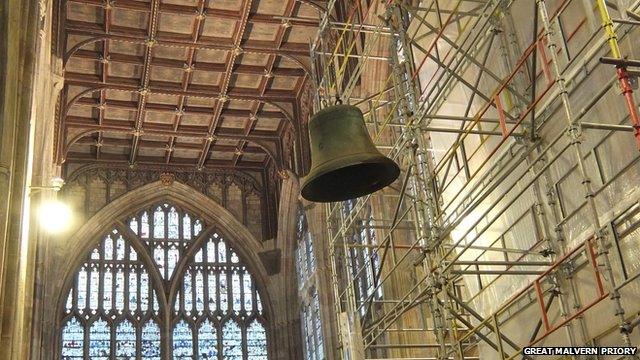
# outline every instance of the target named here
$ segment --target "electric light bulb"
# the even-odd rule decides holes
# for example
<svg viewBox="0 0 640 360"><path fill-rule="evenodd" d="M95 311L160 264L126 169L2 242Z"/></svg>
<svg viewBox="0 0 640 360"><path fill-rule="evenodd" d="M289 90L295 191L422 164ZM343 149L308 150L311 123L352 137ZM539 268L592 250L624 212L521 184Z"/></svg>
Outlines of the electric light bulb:
<svg viewBox="0 0 640 360"><path fill-rule="evenodd" d="M58 233L68 228L72 216L70 208L65 203L55 200L43 203L40 207L39 212L39 218L42 228L49 233Z"/></svg>

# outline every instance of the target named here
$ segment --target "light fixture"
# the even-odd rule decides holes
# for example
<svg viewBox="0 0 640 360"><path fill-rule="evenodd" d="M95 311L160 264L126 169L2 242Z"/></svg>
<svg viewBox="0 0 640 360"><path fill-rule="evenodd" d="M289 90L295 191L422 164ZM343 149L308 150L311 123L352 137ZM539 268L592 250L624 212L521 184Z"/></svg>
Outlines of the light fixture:
<svg viewBox="0 0 640 360"><path fill-rule="evenodd" d="M71 211L67 204L57 200L50 200L41 204L38 213L40 224L45 231L53 234L62 232L69 227L72 215Z"/></svg>
<svg viewBox="0 0 640 360"><path fill-rule="evenodd" d="M36 190L52 190L56 192L61 190L61 189L65 183L64 179L56 176L51 178L49 186L30 186L29 188L32 194Z"/></svg>
<svg viewBox="0 0 640 360"><path fill-rule="evenodd" d="M50 233L58 233L68 228L70 224L72 216L71 210L67 204L58 200L53 199L51 200L43 200L43 202L38 209L38 218L43 230ZM30 186L30 194L34 194L36 191L49 190L56 192L60 191L65 183L63 178L57 176L50 179L50 186Z"/></svg>

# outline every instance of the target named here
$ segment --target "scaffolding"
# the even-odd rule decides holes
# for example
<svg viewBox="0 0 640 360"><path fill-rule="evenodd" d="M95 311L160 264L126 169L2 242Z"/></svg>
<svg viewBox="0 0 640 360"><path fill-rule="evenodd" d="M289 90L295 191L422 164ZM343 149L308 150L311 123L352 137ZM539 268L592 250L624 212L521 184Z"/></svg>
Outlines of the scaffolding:
<svg viewBox="0 0 640 360"><path fill-rule="evenodd" d="M351 201L326 205L326 213L335 310L344 359L531 359L520 350L527 346L638 346L640 314L640 195L637 184L640 179L640 123L636 95L640 62L634 54L640 44L640 1L537 0L533 1L488 0L341 2L330 0L310 49L316 110L338 101L360 106L375 144L402 167L400 179L386 190Z"/></svg>

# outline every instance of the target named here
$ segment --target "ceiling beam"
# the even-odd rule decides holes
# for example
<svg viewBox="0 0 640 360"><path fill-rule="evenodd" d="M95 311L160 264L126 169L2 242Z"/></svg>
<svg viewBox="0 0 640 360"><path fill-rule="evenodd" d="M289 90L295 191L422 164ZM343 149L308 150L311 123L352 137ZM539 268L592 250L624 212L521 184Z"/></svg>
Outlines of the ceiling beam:
<svg viewBox="0 0 640 360"><path fill-rule="evenodd" d="M195 16L203 11L198 6L194 6L173 4L161 4L160 9L162 13L190 16ZM118 0L110 5L111 8L126 10L132 10L142 12L148 12L149 10L145 3L139 1L127 0ZM264 14L250 13L248 19L248 23L272 24L276 25L283 24L283 19L277 16ZM214 9L206 9L205 15L208 17L241 21L237 11L216 8ZM289 21L293 26L316 27L319 25L319 20L308 19L300 20L293 19ZM100 7L107 7L105 0L67 0L70 2ZM313 3L312 6L317 7L319 6ZM309 1L301 1L309 3Z"/></svg>
<svg viewBox="0 0 640 360"><path fill-rule="evenodd" d="M99 99L84 97L74 103L78 106L88 106L96 108L105 107L109 107L128 110L136 110L136 102L122 100L108 99L102 104ZM187 105L182 108L183 115L191 115L196 116L211 115L213 107L199 106L191 106ZM180 110L174 105L147 102L147 111L166 113L174 113ZM252 110L234 109L227 108L223 110L222 117L245 118L249 118L252 114ZM272 111L262 110L257 114L260 118L279 119L285 120L285 116L279 111Z"/></svg>
<svg viewBox="0 0 640 360"><path fill-rule="evenodd" d="M86 130L106 131L118 133L131 133L135 130L132 126L132 121L105 119L102 124L96 123L96 119L76 116L67 116L65 123L66 127L75 129ZM208 135L206 126L181 125L177 130L173 130L172 124L160 124L147 122L142 130L143 134L155 136L175 136L187 138L191 138L206 139ZM272 132L266 131L254 130L250 135L245 135L243 129L219 128L213 138L257 141L276 142L280 140L280 137Z"/></svg>
<svg viewBox="0 0 640 360"><path fill-rule="evenodd" d="M106 136L103 133L101 139L96 139L89 137L83 137L74 143L78 145L88 145L100 147L112 147L131 148L131 143L128 139L112 138ZM156 149L161 149L166 150L168 144L164 141L158 141L141 139L139 143L139 148ZM202 144L198 143L193 143L177 142L173 145L176 150L192 150L196 151L201 149ZM212 148L212 151L217 152L235 153L236 146L215 144ZM246 146L243 152L254 154L259 154L268 155L260 147L254 146Z"/></svg>
<svg viewBox="0 0 640 360"><path fill-rule="evenodd" d="M222 97L215 103L213 115L209 127L208 132L211 136L215 133L221 118L222 111L225 106L226 98L228 91L236 60L242 53L243 39L253 1L251 0L242 0L241 20L234 30L233 37L233 50L230 51L227 57L226 66L222 81L221 89ZM215 138L209 136L205 141L197 162L197 168L202 168L209 155L211 146L215 142Z"/></svg>
<svg viewBox="0 0 640 360"><path fill-rule="evenodd" d="M97 161L91 154L75 152L69 152L65 160L69 162L80 163L93 163L124 164L128 164L128 156L123 154L116 154L106 153ZM258 171L262 171L264 167L264 162L243 161L234 166L232 161L225 160L209 159L205 165L208 168L215 168L234 169ZM173 158L171 164L166 164L163 157L143 156L139 156L139 162L151 165L160 165L195 166L195 160L191 158Z"/></svg>
<svg viewBox="0 0 640 360"><path fill-rule="evenodd" d="M141 65L144 57L132 55L116 53L110 52L107 56L97 51L81 49L74 53L73 58L87 60L91 60L101 63L108 63L112 62L126 64L137 65ZM188 67L184 61L173 59L168 59L153 57L152 62L153 66L169 68L179 70L184 70ZM261 66L236 64L233 69L234 73L252 75L259 75L264 76L268 69ZM189 68L192 70L215 72L224 72L225 68L225 64L219 63L197 62L194 61ZM300 68L288 68L276 67L271 70L270 74L277 76L291 76L300 77L306 74L304 70Z"/></svg>
<svg viewBox="0 0 640 360"><path fill-rule="evenodd" d="M105 33L104 30L94 23L81 21L68 20L66 23L66 30L68 35L81 35L79 36L106 38L110 40L143 44L147 42L147 36L138 29L121 27L116 28L112 28L111 33ZM156 46L168 46L203 49L218 50L233 50L234 46L230 39L219 38L215 39L208 37L201 37L198 43L193 43L184 38L184 34L162 33L156 38ZM253 40L244 42L242 48L246 52L255 53L296 56L300 56L304 58L309 58L309 45L305 43L284 43L281 48L275 48L273 42Z"/></svg>
<svg viewBox="0 0 640 360"><path fill-rule="evenodd" d="M135 85L136 79L124 78L110 77L111 82L107 83L102 83L99 76L70 72L65 72L65 84L75 86L79 86L89 88L94 88L98 91L103 89L136 92L140 92L141 87ZM182 90L179 83L157 82L150 82L147 95L155 93L159 94L202 98L219 99L222 93L219 87L215 86L191 86L189 91ZM258 91L254 89L236 87L229 91L225 96L230 100L248 101L279 102L291 103L297 100L294 92L282 90L271 90L259 97Z"/></svg>

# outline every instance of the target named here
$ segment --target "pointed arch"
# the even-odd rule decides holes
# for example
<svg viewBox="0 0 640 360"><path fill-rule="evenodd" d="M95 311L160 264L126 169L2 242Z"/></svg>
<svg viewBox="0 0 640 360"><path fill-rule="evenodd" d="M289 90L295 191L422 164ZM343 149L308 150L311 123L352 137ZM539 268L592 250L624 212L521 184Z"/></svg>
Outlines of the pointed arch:
<svg viewBox="0 0 640 360"><path fill-rule="evenodd" d="M56 316L55 322L62 331L55 334L57 343L69 342L70 346L58 345L70 352L79 351L72 346L81 346L84 355L91 349L94 358L101 358L108 346L109 352L103 357L124 356L135 350L142 359L154 360L171 353L173 346L173 332L179 323L186 325L192 335L197 334L204 326L216 329L217 352L221 351L223 336L222 326L231 319L241 327L242 341L246 341L247 326L257 319L273 328L269 315L272 307L267 290L268 276L257 255L262 250L262 243L255 239L246 227L218 203L186 185L175 182L169 185L156 182L131 191L110 203L97 213L65 242L65 246L56 248L58 258L68 260L54 270L64 281L58 292L58 309L70 309L78 306L78 283L91 287L94 280L99 288L119 289L116 284L126 283L138 294L142 291L143 281L152 292L149 309L154 314L143 316L127 312L127 306L122 301L129 300L131 295L125 289L123 294L114 290L106 306L101 303L94 307L95 298L83 297L85 311L81 313L70 311ZM260 310L244 311L242 319L237 316L216 317L209 313L205 316L173 316L173 300L185 275L189 273L190 287L209 285L202 259L199 270L194 268L200 250L200 257L207 251L202 249L215 237L225 239L223 247L226 261L234 266L228 272L226 279L228 310L237 314L248 307ZM166 241L180 250L172 270L161 273L159 263L155 261L152 246L156 240ZM136 261L146 267L144 282L141 273L130 274L126 272L127 266L112 265L102 272L91 270L91 259L101 262L115 261L134 252ZM79 325L84 331L83 343L73 342ZM204 336L202 351L213 352L210 348L213 340ZM199 336L194 336L191 342L193 352L200 351ZM158 211L156 222L163 225L154 233L153 211ZM194 307L192 311L204 314L206 306ZM118 234L115 239L106 240L101 234ZM121 256L122 243L130 249ZM108 293L101 290L97 293L100 298ZM188 333L181 324L181 335ZM142 219L145 214L147 223L144 228ZM246 299L242 297L245 292L252 294ZM132 338L137 346L132 350ZM134 301L141 302L139 295ZM106 331L110 334L107 342Z"/></svg>
<svg viewBox="0 0 640 360"><path fill-rule="evenodd" d="M124 219L140 209L161 201L167 201L189 211L210 224L215 224L222 235L238 244L237 249L246 260L258 282L263 285L268 284L269 278L263 265L258 259L258 253L264 250L262 242L256 239L245 226L236 219L229 211L213 200L187 185L177 182L170 185L165 185L158 181L131 191L108 204L94 215L62 244L58 244L59 257L65 259L77 259L90 250L98 240L95 234L101 234L109 231L114 219ZM80 262L65 262L62 266L53 269L57 271L54 275L65 279L62 288L68 290L73 271ZM264 297L266 313L272 313L271 301ZM122 232L130 232L129 227L119 220ZM64 300L59 297L58 308L62 307ZM191 256L187 251L184 256ZM86 239L95 239L90 241Z"/></svg>
<svg viewBox="0 0 640 360"><path fill-rule="evenodd" d="M261 294L251 273L245 264L243 257L237 252L233 242L229 241L212 226L203 239L199 239L198 246L193 246L188 257L183 258L184 267L172 285L170 302L172 310L172 333L174 337L172 341L174 354L186 352L186 348L192 349L202 356L209 356L213 353L218 354L220 348L224 359L241 358L254 354L267 353L266 332L262 326L262 333L254 324L266 321L262 305ZM190 329L188 333L192 338L187 342L186 338L187 334L186 325ZM253 334L253 343L249 343L248 334ZM203 327L210 330L203 333Z"/></svg>
<svg viewBox="0 0 640 360"><path fill-rule="evenodd" d="M59 354L64 358L76 358L109 359L113 356L125 356L129 353L136 353L137 334L141 332L143 324L149 320L160 321L160 314L165 306L160 302L162 289L157 272L154 280L154 268L150 260L144 258L145 250L140 247L135 240L122 231L122 227L116 224L112 230L103 235L97 245L83 257L75 272L72 283L65 298L64 313ZM82 336L82 341L77 340Z"/></svg>

